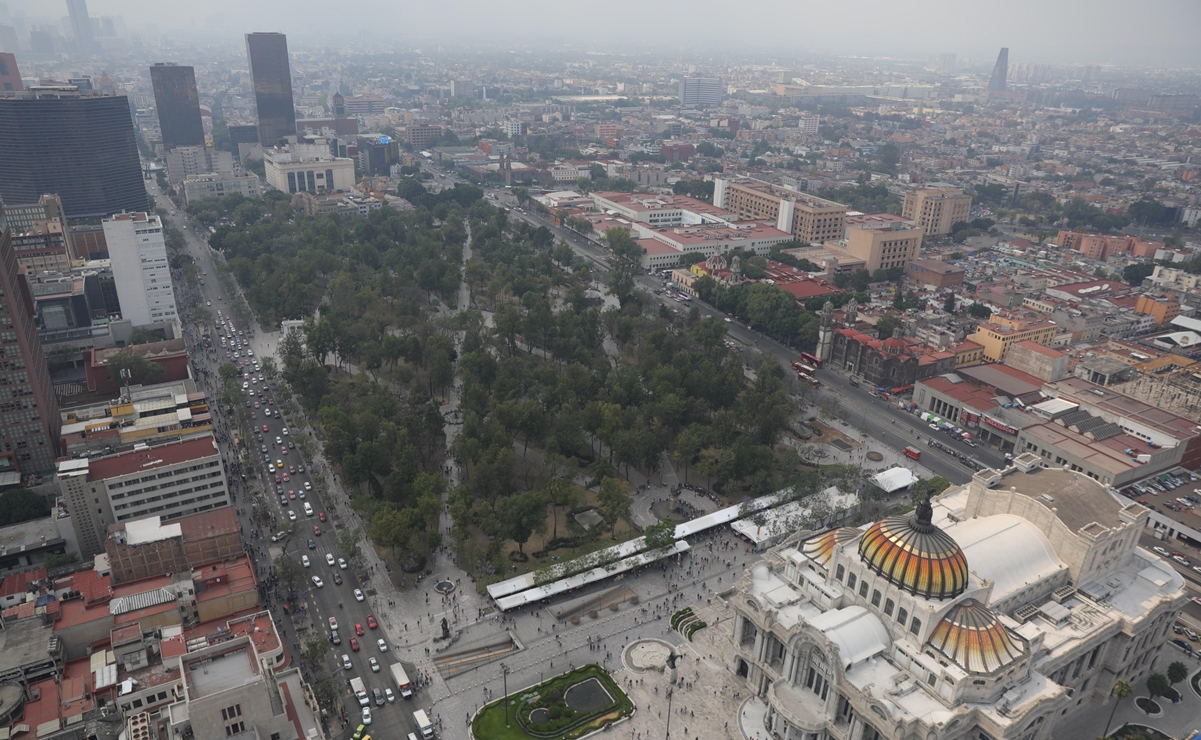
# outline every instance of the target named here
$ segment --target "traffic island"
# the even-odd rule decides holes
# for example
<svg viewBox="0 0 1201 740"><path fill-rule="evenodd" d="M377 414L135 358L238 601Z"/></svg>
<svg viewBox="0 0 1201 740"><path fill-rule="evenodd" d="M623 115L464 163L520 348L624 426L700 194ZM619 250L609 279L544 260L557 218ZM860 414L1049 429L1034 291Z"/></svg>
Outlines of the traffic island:
<svg viewBox="0 0 1201 740"><path fill-rule="evenodd" d="M507 717L503 698L486 705L472 720L472 737L478 740L572 740L633 715L634 704L599 665L590 664L552 678L510 696Z"/></svg>

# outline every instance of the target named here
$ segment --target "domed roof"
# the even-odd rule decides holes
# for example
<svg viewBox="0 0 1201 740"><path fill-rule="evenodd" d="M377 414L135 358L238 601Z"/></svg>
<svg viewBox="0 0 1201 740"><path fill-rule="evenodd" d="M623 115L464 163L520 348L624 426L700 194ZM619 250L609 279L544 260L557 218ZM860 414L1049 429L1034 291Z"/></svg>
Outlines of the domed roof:
<svg viewBox="0 0 1201 740"><path fill-rule="evenodd" d="M809 539L802 543L801 549L803 553L823 566L827 565L830 561L836 548L847 543L858 537L860 533L857 529L849 527L843 527L824 532Z"/></svg>
<svg viewBox="0 0 1201 740"><path fill-rule="evenodd" d="M1015 639L990 609L976 599L968 599L954 606L938 624L927 641L929 645L966 670L975 673L990 673L1020 658L1025 653L1025 647L1020 638Z"/></svg>
<svg viewBox="0 0 1201 740"><path fill-rule="evenodd" d="M953 598L965 590L968 583L968 569L966 559L961 549L952 538L932 523L932 509L928 501L921 501L912 514L890 517L875 523L865 532L860 541L859 550L860 557L872 570L888 579L893 584L917 596L935 599Z"/></svg>

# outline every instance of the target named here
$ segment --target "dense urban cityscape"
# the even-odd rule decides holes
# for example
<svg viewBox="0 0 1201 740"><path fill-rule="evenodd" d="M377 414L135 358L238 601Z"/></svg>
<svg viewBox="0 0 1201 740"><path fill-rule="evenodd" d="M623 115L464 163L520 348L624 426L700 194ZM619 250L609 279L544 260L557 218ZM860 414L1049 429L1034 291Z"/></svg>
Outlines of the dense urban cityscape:
<svg viewBox="0 0 1201 740"><path fill-rule="evenodd" d="M991 20L979 9L911 31L946 9L938 2L838 8L844 27L810 44L781 36L799 12L828 25L830 9L782 9L757 43L746 36L749 15L726 8L728 39L716 43L718 10L695 9L660 43L564 8L448 7L446 27L429 32L432 8L332 8L283 10L271 3L145 7L135 0L0 1L0 383L11 393L0 406L0 727L5 740L573 740L597 733L636 740L1193 740L1201 736L1201 67L1194 38L1201 10L1172 0L1152 0L1139 12L1108 0L1060 34L1067 6Z"/></svg>

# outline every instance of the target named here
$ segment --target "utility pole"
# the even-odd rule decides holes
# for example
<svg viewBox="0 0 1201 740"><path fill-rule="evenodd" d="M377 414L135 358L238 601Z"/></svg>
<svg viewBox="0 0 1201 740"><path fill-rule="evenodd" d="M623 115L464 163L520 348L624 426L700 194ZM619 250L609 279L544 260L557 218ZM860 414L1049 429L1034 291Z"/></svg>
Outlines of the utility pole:
<svg viewBox="0 0 1201 740"><path fill-rule="evenodd" d="M500 664L502 673L502 677L504 684L504 696L505 716L506 728L510 728L508 708L507 687L507 677L509 670L507 666L503 663Z"/></svg>

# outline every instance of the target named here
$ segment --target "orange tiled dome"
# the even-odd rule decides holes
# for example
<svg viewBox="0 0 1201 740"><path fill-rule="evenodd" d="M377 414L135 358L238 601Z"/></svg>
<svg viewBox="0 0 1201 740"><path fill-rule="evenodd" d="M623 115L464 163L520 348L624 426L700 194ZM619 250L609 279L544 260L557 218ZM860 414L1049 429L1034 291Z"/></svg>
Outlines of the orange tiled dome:
<svg viewBox="0 0 1201 740"><path fill-rule="evenodd" d="M1020 658L1025 651L1020 639L1016 640L988 607L974 599L968 599L953 607L934 629L928 641L929 645L966 670L976 673L990 673Z"/></svg>
<svg viewBox="0 0 1201 740"><path fill-rule="evenodd" d="M843 527L828 531L810 538L803 543L801 547L802 552L823 566L827 565L830 561L836 548L847 543L859 536L859 531L850 527Z"/></svg>
<svg viewBox="0 0 1201 740"><path fill-rule="evenodd" d="M968 583L968 569L965 555L954 540L931 522L932 510L928 502L921 502L913 514L890 517L875 523L865 532L860 541L859 555L868 567L902 589L923 598L942 599L953 598L965 590Z"/></svg>

